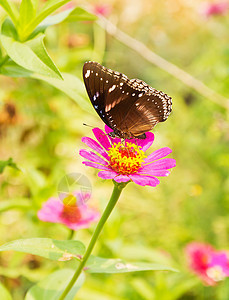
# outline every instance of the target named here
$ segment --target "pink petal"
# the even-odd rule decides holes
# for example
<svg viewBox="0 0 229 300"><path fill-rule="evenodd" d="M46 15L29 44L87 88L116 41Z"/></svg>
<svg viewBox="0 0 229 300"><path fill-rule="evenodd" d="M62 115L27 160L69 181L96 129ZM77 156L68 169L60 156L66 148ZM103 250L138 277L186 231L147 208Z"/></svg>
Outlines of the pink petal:
<svg viewBox="0 0 229 300"><path fill-rule="evenodd" d="M91 220L93 221L87 220L82 220L77 223L73 223L65 221L66 222L62 222L62 224L66 225L67 227L71 229L76 231L82 229L88 228L89 227L91 222L95 222L98 220Z"/></svg>
<svg viewBox="0 0 229 300"><path fill-rule="evenodd" d="M43 203L42 207L38 212L38 218L43 221L48 222L59 222L60 220L60 215L62 211L63 207L63 203L57 198L50 198L47 202Z"/></svg>
<svg viewBox="0 0 229 300"><path fill-rule="evenodd" d="M163 159L156 161L153 162L143 166L145 170L154 170L152 169L157 170L168 169L172 168L176 166L176 162L175 159L170 158L166 158L164 159Z"/></svg>
<svg viewBox="0 0 229 300"><path fill-rule="evenodd" d="M97 221L99 219L100 215L101 214L97 211L91 208L84 204L84 205L79 206L80 212L81 212L82 220L91 221Z"/></svg>
<svg viewBox="0 0 229 300"><path fill-rule="evenodd" d="M108 138L109 138L112 144L116 143L117 144L122 141L121 140L120 138L112 138L112 137L108 135ZM106 125L105 126L105 132L108 134L111 132L113 132L113 130Z"/></svg>
<svg viewBox="0 0 229 300"><path fill-rule="evenodd" d="M228 260L228 256L226 252L227 251L217 251L212 255L211 259L211 263L210 261L209 267L220 266L222 269L225 276L229 276L229 269Z"/></svg>
<svg viewBox="0 0 229 300"><path fill-rule="evenodd" d="M82 149L79 152L80 155L85 158L93 162L98 162L96 163L105 164L106 166L107 162L107 161L104 160L96 154L94 152Z"/></svg>
<svg viewBox="0 0 229 300"><path fill-rule="evenodd" d="M105 151L96 141L88 137L83 137L82 140L83 144L84 143L91 148L96 151L100 154L105 158L108 160L109 160L108 154Z"/></svg>
<svg viewBox="0 0 229 300"><path fill-rule="evenodd" d="M113 179L116 175L117 177L117 173L111 170L109 171L100 171L98 174L99 177L103 179Z"/></svg>
<svg viewBox="0 0 229 300"><path fill-rule="evenodd" d="M103 165L98 164L93 162L88 161L84 161L83 163L84 165L99 169L105 170L109 170L108 167L107 167Z"/></svg>
<svg viewBox="0 0 229 300"><path fill-rule="evenodd" d="M94 210L89 208L84 204L80 205L79 207L81 215L81 219L76 223L72 223L67 219L62 217L61 214L63 210L64 206L62 202L57 198L50 198L47 202L43 203L43 204L42 208L38 211L38 218L43 221L48 222L56 223L60 223L65 225L71 229L76 230L89 227L91 222L94 222L98 220L100 216L100 213Z"/></svg>
<svg viewBox="0 0 229 300"><path fill-rule="evenodd" d="M143 168L139 169L137 173L140 174L142 174L152 176L157 176L161 177L168 176L170 173L171 172L166 169L161 170L157 170L151 169L152 170L147 169L146 170L144 166Z"/></svg>
<svg viewBox="0 0 229 300"><path fill-rule="evenodd" d="M170 154L173 151L170 148L166 147L162 148L161 148L155 151L148 156L144 161L144 163L148 163L154 161L158 159L160 159Z"/></svg>
<svg viewBox="0 0 229 300"><path fill-rule="evenodd" d="M111 144L108 138L104 132L100 129L99 128L95 128L91 131L93 131L95 137L102 146L108 151L111 146Z"/></svg>
<svg viewBox="0 0 229 300"><path fill-rule="evenodd" d="M154 187L160 183L160 181L155 177L146 176L142 175L134 174L129 176L132 180L134 182L139 185L144 186L148 185Z"/></svg>
<svg viewBox="0 0 229 300"><path fill-rule="evenodd" d="M130 180L129 176L125 175L119 175L115 177L114 176L114 180L119 183L124 182L128 182Z"/></svg>
<svg viewBox="0 0 229 300"><path fill-rule="evenodd" d="M154 134L150 132L146 132L145 135L146 133L146 139L126 139L125 142L128 142L136 144L140 147L142 147L141 151L142 150L145 151L153 144L154 138Z"/></svg>
<svg viewBox="0 0 229 300"><path fill-rule="evenodd" d="M53 214L50 212L45 212L40 210L37 214L39 219L42 221L46 222L59 223L60 219L59 215L57 214Z"/></svg>
<svg viewBox="0 0 229 300"><path fill-rule="evenodd" d="M88 228L90 225L90 223L98 221L98 220L100 217L100 213L92 209L85 205L81 205L83 206L79 206L80 211L81 215L81 219L76 223L72 223L66 219L62 219L62 222L60 223L64 224L70 228L70 229L77 230L85 228Z"/></svg>

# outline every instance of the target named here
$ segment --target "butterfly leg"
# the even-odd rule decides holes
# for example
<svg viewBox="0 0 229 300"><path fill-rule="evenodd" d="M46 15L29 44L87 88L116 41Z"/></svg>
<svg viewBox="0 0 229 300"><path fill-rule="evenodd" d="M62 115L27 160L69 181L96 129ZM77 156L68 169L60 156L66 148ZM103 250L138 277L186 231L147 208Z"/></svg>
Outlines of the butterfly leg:
<svg viewBox="0 0 229 300"><path fill-rule="evenodd" d="M134 138L141 139L146 139L146 134L145 133L140 135L139 135Z"/></svg>

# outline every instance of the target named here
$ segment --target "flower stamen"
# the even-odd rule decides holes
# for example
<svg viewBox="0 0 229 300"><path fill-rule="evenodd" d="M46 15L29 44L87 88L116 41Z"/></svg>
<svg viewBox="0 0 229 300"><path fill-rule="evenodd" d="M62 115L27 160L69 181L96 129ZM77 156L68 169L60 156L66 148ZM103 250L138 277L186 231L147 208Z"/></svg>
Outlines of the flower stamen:
<svg viewBox="0 0 229 300"><path fill-rule="evenodd" d="M115 171L120 174L125 175L129 174L136 173L141 166L143 161L146 156L145 157L144 151L140 150L140 147L135 144L127 142L126 145L122 145L124 144L120 143L115 143L109 148L108 155L110 159L109 164L110 167Z"/></svg>

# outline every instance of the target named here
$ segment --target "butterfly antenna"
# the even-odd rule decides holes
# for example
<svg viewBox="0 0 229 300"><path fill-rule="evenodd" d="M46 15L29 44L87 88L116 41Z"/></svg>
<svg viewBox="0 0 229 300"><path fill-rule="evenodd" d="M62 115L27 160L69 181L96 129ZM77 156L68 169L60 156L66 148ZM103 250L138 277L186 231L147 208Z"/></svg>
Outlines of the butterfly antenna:
<svg viewBox="0 0 229 300"><path fill-rule="evenodd" d="M83 125L89 127L94 128L94 127L85 123L83 123Z"/></svg>
<svg viewBox="0 0 229 300"><path fill-rule="evenodd" d="M83 125L89 127L94 128L96 128L92 126L85 123L83 123ZM110 136L109 133L104 133L101 135L106 136Z"/></svg>

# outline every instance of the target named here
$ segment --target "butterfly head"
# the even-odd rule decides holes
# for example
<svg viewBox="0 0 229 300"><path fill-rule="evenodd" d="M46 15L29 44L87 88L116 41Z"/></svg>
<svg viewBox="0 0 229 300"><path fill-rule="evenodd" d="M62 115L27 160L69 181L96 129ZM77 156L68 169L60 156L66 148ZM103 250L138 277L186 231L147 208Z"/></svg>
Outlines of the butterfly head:
<svg viewBox="0 0 229 300"><path fill-rule="evenodd" d="M114 138L129 139L146 139L146 135L145 133L137 136L132 135L134 134L129 133L125 133L118 130L115 130L107 134L111 137Z"/></svg>
<svg viewBox="0 0 229 300"><path fill-rule="evenodd" d="M109 136L113 138L117 138L128 139L132 137L127 133L122 132L116 129L117 130L111 131L113 132L108 133Z"/></svg>

